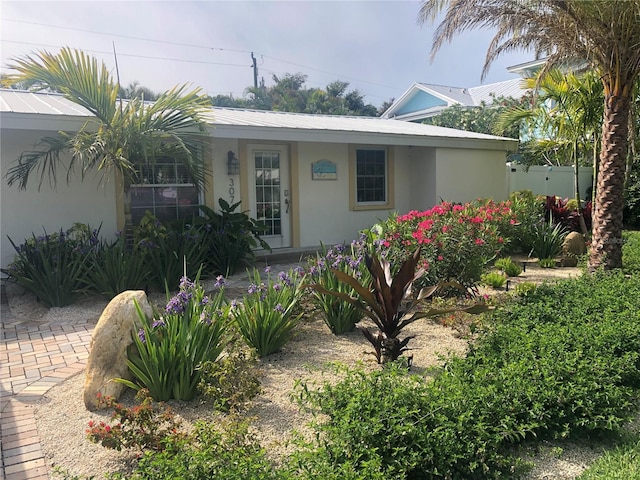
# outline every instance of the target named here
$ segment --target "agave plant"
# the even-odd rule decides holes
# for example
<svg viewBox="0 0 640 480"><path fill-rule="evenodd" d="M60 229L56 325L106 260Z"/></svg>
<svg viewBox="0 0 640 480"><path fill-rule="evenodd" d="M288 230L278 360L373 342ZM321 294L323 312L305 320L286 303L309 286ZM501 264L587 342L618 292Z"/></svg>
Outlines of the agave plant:
<svg viewBox="0 0 640 480"><path fill-rule="evenodd" d="M441 288L446 287L463 288L453 281L423 288L416 297L411 298L411 287L414 281L425 272L421 269L417 269L420 253L418 248L408 259L404 261L394 278L391 273L391 264L384 259L380 259L375 255L365 255L366 265L371 275L371 286L364 286L354 277L338 270L332 270L338 280L350 285L357 294L358 298L352 297L345 293L328 290L318 284L310 286L320 293L332 295L352 304L370 318L378 329L371 330L365 327L359 327L369 342L373 345L378 364L397 360L403 352L408 350L407 344L414 336L399 338L403 328L419 319L457 311L475 314L486 311L490 308L483 303L467 307L456 307L440 309L432 308L420 309L419 305Z"/></svg>

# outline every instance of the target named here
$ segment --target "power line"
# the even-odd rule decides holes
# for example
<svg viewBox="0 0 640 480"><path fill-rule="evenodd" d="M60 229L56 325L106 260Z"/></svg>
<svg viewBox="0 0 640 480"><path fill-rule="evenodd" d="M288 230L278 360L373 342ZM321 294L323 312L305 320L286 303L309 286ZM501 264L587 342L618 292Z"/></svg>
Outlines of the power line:
<svg viewBox="0 0 640 480"><path fill-rule="evenodd" d="M226 51L240 53L251 53L245 50L229 49L218 47L212 47L201 45L176 42L128 35L103 32L93 30L62 26L36 22L12 19L4 19L5 21L28 24L75 31L126 38L137 40L147 41L187 47L213 50Z"/></svg>
<svg viewBox="0 0 640 480"><path fill-rule="evenodd" d="M203 64L216 65L240 67L251 68L251 66L247 64L235 64L229 63L181 59L177 58L161 57L144 55L134 54L118 53L118 56L121 56L159 60ZM34 43L28 42L9 40L3 40L3 42L21 44L42 47L63 48L62 46L58 45ZM82 49L87 52L98 53L111 55L113 53L108 51L88 50Z"/></svg>
<svg viewBox="0 0 640 480"><path fill-rule="evenodd" d="M135 36L122 34L110 33L72 27L68 27L37 22L12 19L4 19L7 21L48 27L94 34L111 36L173 45L194 48L241 53L248 53L252 55L254 53L248 50L230 49L219 47L211 47L203 45L176 42ZM314 71L348 79L376 86L392 89L398 92L398 87L391 86L341 74L298 63L269 56L261 55L264 58L269 58L276 61ZM192 63L200 63L231 66L245 66L243 65L211 62L183 60L179 59L170 59L159 57L150 57L138 55L141 58L147 58L187 62ZM110 53L108 52L92 51L95 53ZM13 43L17 43L30 44L26 42L18 42L14 41ZM137 56L132 54L124 55L122 56ZM256 68L255 63L253 67L255 72ZM57 46L49 45L53 47Z"/></svg>

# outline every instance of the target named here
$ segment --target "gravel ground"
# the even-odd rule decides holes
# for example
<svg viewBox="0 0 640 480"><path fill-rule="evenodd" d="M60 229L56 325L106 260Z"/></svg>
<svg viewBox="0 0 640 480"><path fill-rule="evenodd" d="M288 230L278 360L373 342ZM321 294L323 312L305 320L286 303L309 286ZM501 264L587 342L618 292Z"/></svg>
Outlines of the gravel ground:
<svg viewBox="0 0 640 480"><path fill-rule="evenodd" d="M288 451L286 440L293 429L304 431L309 418L299 411L289 398L295 381L301 378L321 381L326 378L319 369L329 362L341 362L348 365L364 364L366 368L377 368L370 346L359 332L336 337L332 335L321 320L306 314L295 338L279 352L261 360L263 392L253 403L248 415L255 417L254 428L262 444L276 460ZM108 420L108 411L87 412L81 399L84 375L80 374L51 389L42 399L36 410L37 423L42 442L42 447L50 467L60 466L77 475L94 475L99 479L106 471L128 471L136 454L107 450L86 440L85 431L89 420ZM531 452L530 458L536 466L527 479L573 479L602 454L599 450L583 445L563 443L547 443ZM417 335L410 343L414 372L419 373L441 362L440 355L465 352L467 342L458 331L427 321L420 321L409 326L405 333ZM48 310L34 302L33 296L12 288L8 293L12 313L18 318L28 315L33 320L52 323L95 322L106 305L105 301L98 299L85 299L73 306ZM532 281L539 282L555 278L579 275L580 269L539 269L531 262L523 274L512 282ZM197 418L212 418L210 406L193 403L172 403L174 409L187 421ZM246 283L244 274L229 278L228 291L239 293ZM132 394L126 394L122 401L132 403ZM289 266L273 265L273 270L277 271ZM159 296L151 299L160 303L163 297Z"/></svg>

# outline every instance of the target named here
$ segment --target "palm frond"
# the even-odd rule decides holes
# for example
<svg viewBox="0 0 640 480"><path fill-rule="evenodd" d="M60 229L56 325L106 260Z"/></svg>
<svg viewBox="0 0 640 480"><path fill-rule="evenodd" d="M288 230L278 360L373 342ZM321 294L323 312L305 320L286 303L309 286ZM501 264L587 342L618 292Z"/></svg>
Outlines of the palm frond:
<svg viewBox="0 0 640 480"><path fill-rule="evenodd" d="M25 190L30 177L34 174L39 177L38 189L40 190L47 176L49 180L49 184L53 189L56 185L57 171L61 168L68 168L60 158L61 153L68 149L67 138L60 134L55 137L43 137L35 147L41 147L41 150L27 151L22 153L14 165L9 168L5 176L9 186L16 184L20 190Z"/></svg>
<svg viewBox="0 0 640 480"><path fill-rule="evenodd" d="M418 17L419 24L432 23L444 11L444 18L435 30L431 55L432 59L444 44L451 41L456 35L469 30L486 28L496 32L487 50L482 78L486 76L491 63L503 54L517 50L533 51L537 59L543 56L549 57L543 69L544 73L561 62L578 58L588 60L593 66L601 68L608 78L603 79L619 92L624 93L623 89L631 88L629 84L640 73L640 2L636 0L612 0L604 1L582 0L545 0L533 1L509 0L425 0L421 6Z"/></svg>
<svg viewBox="0 0 640 480"><path fill-rule="evenodd" d="M117 105L118 89L105 65L81 51L64 47L57 55L46 52L13 60L9 67L17 72L2 79L4 83L27 82L37 90L48 89L62 93L66 98L90 111L94 116L75 135L62 133L56 145L45 139L41 152L26 152L8 172L9 183L25 188L33 171L40 172L40 186L46 175L51 175L50 182L54 185L57 171L65 166L68 180L75 170L80 170L83 179L90 171L98 170L107 179L114 172L120 173L127 184L134 183L139 176L137 170L140 163L153 163L158 156L170 156L183 165L186 173L194 184L202 188L210 173L202 159L201 150L203 140L208 134L206 124L210 103L210 98L197 88L190 90L187 85L178 86L160 95L154 103L146 103L141 96L136 96L120 106ZM60 161L60 154L66 149L70 157L68 165Z"/></svg>
<svg viewBox="0 0 640 480"><path fill-rule="evenodd" d="M111 78L110 74L105 64L79 50L63 47L57 55L44 51L34 56L28 55L22 58L13 59L14 63L10 63L7 67L19 73L8 75L4 83L17 82L30 82L35 90L49 89L61 93L69 100L86 108L102 122L109 123L113 117L115 111L118 88Z"/></svg>

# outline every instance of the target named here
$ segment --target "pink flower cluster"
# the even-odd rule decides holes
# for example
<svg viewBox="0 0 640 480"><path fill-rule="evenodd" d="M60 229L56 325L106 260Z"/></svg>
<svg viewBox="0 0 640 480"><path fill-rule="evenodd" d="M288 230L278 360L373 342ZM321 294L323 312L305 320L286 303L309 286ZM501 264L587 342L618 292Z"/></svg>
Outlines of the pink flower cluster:
<svg viewBox="0 0 640 480"><path fill-rule="evenodd" d="M498 253L505 241L502 231L508 231L508 226L516 224L517 220L511 208L511 202L496 202L492 200L478 200L464 204L454 204L450 202L444 202L428 210L422 211L415 210L388 220L383 228L384 238L381 245L387 249L387 256L402 258L418 247L422 249L422 267L431 271L432 281L446 280L469 274L471 278L462 280L474 280L484 264Z"/></svg>

